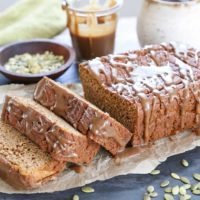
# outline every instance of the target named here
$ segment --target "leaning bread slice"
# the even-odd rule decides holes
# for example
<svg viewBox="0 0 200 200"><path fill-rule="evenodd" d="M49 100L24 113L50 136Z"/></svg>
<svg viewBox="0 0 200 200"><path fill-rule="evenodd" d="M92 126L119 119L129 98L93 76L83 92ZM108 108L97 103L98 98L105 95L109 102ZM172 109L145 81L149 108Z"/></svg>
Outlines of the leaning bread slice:
<svg viewBox="0 0 200 200"><path fill-rule="evenodd" d="M86 134L94 141L98 143L109 151L114 155L123 150L131 138L132 134L123 126L107 114L102 111L87 101L70 90L58 84L52 80L45 77L38 84L35 91L34 95L34 99L44 106L51 110L56 114L62 117L69 123L74 127L84 134Z"/></svg>
<svg viewBox="0 0 200 200"><path fill-rule="evenodd" d="M12 97L6 96L2 114L2 119L9 124L24 134L34 142L44 151L50 153L54 160L71 162L81 164L87 164L91 162L93 158L96 154L100 146L77 131L62 119L58 117L53 113L47 109L38 104L29 98L16 97Z"/></svg>
<svg viewBox="0 0 200 200"><path fill-rule="evenodd" d="M35 188L40 186L44 183L50 180L55 179L60 172L64 170L65 166L65 162L59 162L52 159L49 155L45 153L41 150L31 141L26 137L10 126L6 124L0 120L0 177L8 183L14 187L18 189L30 189Z"/></svg>

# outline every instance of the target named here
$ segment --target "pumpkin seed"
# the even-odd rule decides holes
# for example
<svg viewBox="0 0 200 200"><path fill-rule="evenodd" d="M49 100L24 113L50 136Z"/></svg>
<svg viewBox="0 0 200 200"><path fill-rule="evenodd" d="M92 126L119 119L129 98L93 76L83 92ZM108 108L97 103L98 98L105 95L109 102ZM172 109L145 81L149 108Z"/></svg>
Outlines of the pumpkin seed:
<svg viewBox="0 0 200 200"><path fill-rule="evenodd" d="M188 184L190 184L190 180L186 177L181 176L180 179L183 183Z"/></svg>
<svg viewBox="0 0 200 200"><path fill-rule="evenodd" d="M151 197L147 194L144 195L144 200L151 200Z"/></svg>
<svg viewBox="0 0 200 200"><path fill-rule="evenodd" d="M182 195L185 195L186 194L186 190L182 185L179 189L179 193Z"/></svg>
<svg viewBox="0 0 200 200"><path fill-rule="evenodd" d="M194 173L193 176L193 178L197 180L198 181L200 181L200 174L196 173Z"/></svg>
<svg viewBox="0 0 200 200"><path fill-rule="evenodd" d="M180 200L187 200L191 199L191 195L187 194L183 196L180 196Z"/></svg>
<svg viewBox="0 0 200 200"><path fill-rule="evenodd" d="M152 175L156 175L160 174L160 170L152 170L150 174Z"/></svg>
<svg viewBox="0 0 200 200"><path fill-rule="evenodd" d="M151 185L147 187L148 194L149 193L155 192L154 191L154 186Z"/></svg>
<svg viewBox="0 0 200 200"><path fill-rule="evenodd" d="M168 188L165 188L164 192L165 190L165 193L171 193L172 192L172 188L170 187L166 187Z"/></svg>
<svg viewBox="0 0 200 200"><path fill-rule="evenodd" d="M54 53L49 51L47 51L41 54L33 54L25 53L20 55L16 55L13 57L11 57L5 65L5 69L6 69L9 71L20 74L36 74L47 73L58 69L64 64L65 60L63 56L54 55Z"/></svg>
<svg viewBox="0 0 200 200"><path fill-rule="evenodd" d="M185 196L184 194L185 200L187 200L191 199L191 195L187 194Z"/></svg>
<svg viewBox="0 0 200 200"><path fill-rule="evenodd" d="M167 180L164 181L160 184L161 185L159 186L163 188L168 186L170 182Z"/></svg>
<svg viewBox="0 0 200 200"><path fill-rule="evenodd" d="M199 184L198 183L193 185L192 184L191 188L192 192L194 190L197 190L199 188Z"/></svg>
<svg viewBox="0 0 200 200"><path fill-rule="evenodd" d="M190 184L186 184L182 186L187 190L191 188L191 185Z"/></svg>
<svg viewBox="0 0 200 200"><path fill-rule="evenodd" d="M200 190L198 189L194 190L191 192L196 195L200 195Z"/></svg>
<svg viewBox="0 0 200 200"><path fill-rule="evenodd" d="M79 200L79 196L78 195L74 195L73 198L73 200Z"/></svg>
<svg viewBox="0 0 200 200"><path fill-rule="evenodd" d="M172 189L172 194L174 195L178 195L179 193L179 186L177 185L178 186L174 186Z"/></svg>
<svg viewBox="0 0 200 200"><path fill-rule="evenodd" d="M85 186L81 188L82 192L87 193L91 193L95 192L94 188L87 186Z"/></svg>
<svg viewBox="0 0 200 200"><path fill-rule="evenodd" d="M165 200L174 200L174 197L173 196L169 194L165 194L164 197Z"/></svg>
<svg viewBox="0 0 200 200"><path fill-rule="evenodd" d="M179 175L175 173L171 173L171 177L177 180L180 180L180 176Z"/></svg>
<svg viewBox="0 0 200 200"><path fill-rule="evenodd" d="M157 192L153 192L148 195L153 198L154 198L158 196L158 193Z"/></svg>
<svg viewBox="0 0 200 200"><path fill-rule="evenodd" d="M189 162L187 160L183 159L181 162L184 167L188 167L189 166Z"/></svg>

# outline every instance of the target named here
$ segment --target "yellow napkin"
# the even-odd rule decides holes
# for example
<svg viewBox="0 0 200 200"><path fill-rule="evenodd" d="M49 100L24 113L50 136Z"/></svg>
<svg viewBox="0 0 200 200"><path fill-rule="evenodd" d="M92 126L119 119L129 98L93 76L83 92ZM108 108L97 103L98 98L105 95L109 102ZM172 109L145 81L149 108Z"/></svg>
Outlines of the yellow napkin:
<svg viewBox="0 0 200 200"><path fill-rule="evenodd" d="M66 25L66 16L65 12L61 8L61 0L21 0L12 6L2 13L0 13L0 45L3 45L12 42L26 39L39 38L50 38L58 34L65 29Z"/></svg>

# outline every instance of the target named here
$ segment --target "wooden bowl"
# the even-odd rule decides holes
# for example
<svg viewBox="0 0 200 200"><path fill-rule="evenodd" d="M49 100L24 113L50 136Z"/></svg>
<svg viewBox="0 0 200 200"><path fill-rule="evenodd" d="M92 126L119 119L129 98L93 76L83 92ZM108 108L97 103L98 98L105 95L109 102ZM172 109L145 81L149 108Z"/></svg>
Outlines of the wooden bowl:
<svg viewBox="0 0 200 200"><path fill-rule="evenodd" d="M24 83L33 83L38 81L45 76L55 79L61 75L71 66L75 59L75 51L70 47L51 40L41 39L36 39L38 40L33 40L21 42L14 43L3 47L0 51L0 72L3 74L13 82ZM64 57L65 63L65 64L56 70L47 73L35 74L34 75L30 74L20 74L14 73L5 69L4 67L5 63L9 60L9 58L13 57L16 55L27 53L34 54L39 53L41 54L45 52L45 51L49 51L54 53L56 55L60 55Z"/></svg>

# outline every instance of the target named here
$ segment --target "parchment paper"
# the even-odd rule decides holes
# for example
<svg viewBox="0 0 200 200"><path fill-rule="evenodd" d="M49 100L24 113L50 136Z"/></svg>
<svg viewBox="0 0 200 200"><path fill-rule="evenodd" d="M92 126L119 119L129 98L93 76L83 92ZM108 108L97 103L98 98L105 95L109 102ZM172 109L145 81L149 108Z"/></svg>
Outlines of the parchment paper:
<svg viewBox="0 0 200 200"><path fill-rule="evenodd" d="M195 147L200 146L200 137L190 131L185 131L174 136L169 139L163 139L158 141L150 147L144 147L140 152L136 154L131 157L124 159L119 163L106 152L102 151L98 154L90 166L84 167L84 172L79 174L75 173L74 171L68 170L64 171L56 180L52 181L38 189L30 191L18 191L14 189L3 181L0 179L0 192L7 193L47 193L64 190L81 186L91 183L98 180L105 180L119 175L136 174L145 174L150 172L169 157L195 148ZM24 96L32 96L35 85L31 85L27 86L23 85L7 85L5 86L0 86L0 104L1 108L5 94L13 95ZM80 94L82 93L81 85L77 84L67 85L76 92Z"/></svg>

